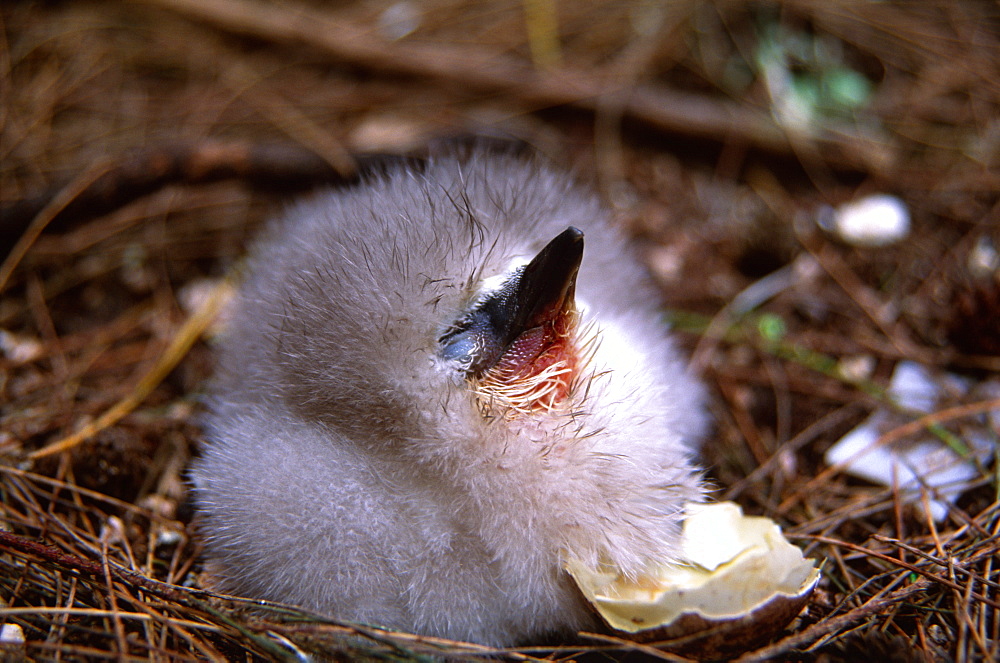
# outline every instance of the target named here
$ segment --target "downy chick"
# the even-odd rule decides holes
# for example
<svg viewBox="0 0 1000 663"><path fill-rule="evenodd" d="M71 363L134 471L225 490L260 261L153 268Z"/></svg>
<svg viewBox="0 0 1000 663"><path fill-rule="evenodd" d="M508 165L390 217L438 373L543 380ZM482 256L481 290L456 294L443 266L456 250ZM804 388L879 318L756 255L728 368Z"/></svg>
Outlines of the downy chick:
<svg viewBox="0 0 1000 663"><path fill-rule="evenodd" d="M400 165L351 189L327 193L291 209L258 246L222 349L207 425L208 446L191 471L209 559L220 587L234 593L296 604L343 619L499 647L544 635L594 627L593 619L561 567L571 557L592 566L608 563L635 577L650 565L676 558L683 502L700 499L703 489L690 455L707 422L700 388L673 348L657 306L657 297L596 199L566 176L529 159L474 151L470 156L434 158L421 168Z"/></svg>

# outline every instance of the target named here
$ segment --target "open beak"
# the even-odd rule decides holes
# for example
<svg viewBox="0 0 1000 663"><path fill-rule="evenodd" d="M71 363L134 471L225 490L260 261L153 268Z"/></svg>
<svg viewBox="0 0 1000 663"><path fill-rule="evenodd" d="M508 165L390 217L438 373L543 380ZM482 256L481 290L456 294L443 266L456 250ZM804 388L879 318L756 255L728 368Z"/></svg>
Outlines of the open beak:
<svg viewBox="0 0 1000 663"><path fill-rule="evenodd" d="M547 338L563 333L560 329L575 310L575 285L582 259L584 243L583 231L571 226L551 240L528 264L511 276L503 286L478 303L462 323L442 338L442 356L459 361L471 376L478 377L504 360L515 350L519 356L535 351L542 352ZM524 362L531 361L533 357L524 356ZM530 338L539 342L526 343Z"/></svg>

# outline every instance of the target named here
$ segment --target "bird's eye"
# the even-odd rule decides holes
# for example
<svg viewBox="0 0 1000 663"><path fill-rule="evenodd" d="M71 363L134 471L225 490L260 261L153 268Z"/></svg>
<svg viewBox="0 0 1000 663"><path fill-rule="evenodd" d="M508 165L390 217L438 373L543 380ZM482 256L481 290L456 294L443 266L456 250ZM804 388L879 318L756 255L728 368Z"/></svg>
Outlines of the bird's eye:
<svg viewBox="0 0 1000 663"><path fill-rule="evenodd" d="M477 374L494 363L503 349L486 315L478 309L472 313L468 319L451 331L445 334L439 341L441 345L440 356L446 360L455 361L466 373Z"/></svg>
<svg viewBox="0 0 1000 663"><path fill-rule="evenodd" d="M451 336L444 342L441 351L441 355L444 359L458 362L461 366L466 367L471 366L475 359L477 353L477 349L481 350L482 344L478 334L471 330L467 330Z"/></svg>

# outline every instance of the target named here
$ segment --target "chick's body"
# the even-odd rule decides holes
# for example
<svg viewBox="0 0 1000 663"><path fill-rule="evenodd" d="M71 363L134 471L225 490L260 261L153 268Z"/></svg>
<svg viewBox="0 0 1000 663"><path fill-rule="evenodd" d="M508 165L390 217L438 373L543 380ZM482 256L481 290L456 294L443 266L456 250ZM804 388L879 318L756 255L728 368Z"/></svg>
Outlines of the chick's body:
<svg viewBox="0 0 1000 663"><path fill-rule="evenodd" d="M259 246L223 346L207 427L209 444L191 472L211 566L227 591L300 605L344 619L494 645L510 645L542 634L592 627L592 618L561 568L569 557L593 566L610 562L631 575L676 556L681 505L701 495L700 479L688 456L705 424L700 388L675 354L639 266L607 223L605 210L565 176L514 157L475 153L464 159L431 160L423 169L400 168L349 190L324 194L291 210ZM587 247L575 284L577 374L565 396L550 406L519 413L484 396L462 366L442 352L442 337L489 291L570 225L583 230Z"/></svg>

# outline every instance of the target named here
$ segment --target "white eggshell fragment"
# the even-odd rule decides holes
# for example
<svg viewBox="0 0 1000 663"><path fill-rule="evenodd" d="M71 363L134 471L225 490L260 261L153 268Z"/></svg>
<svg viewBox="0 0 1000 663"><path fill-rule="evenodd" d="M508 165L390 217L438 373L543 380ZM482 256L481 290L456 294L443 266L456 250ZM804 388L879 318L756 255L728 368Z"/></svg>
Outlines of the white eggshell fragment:
<svg viewBox="0 0 1000 663"><path fill-rule="evenodd" d="M595 571L571 562L567 567L582 593L608 625L624 637L645 641L684 638L684 646L668 648L700 657L739 653L773 636L799 613L821 576L813 560L805 559L800 549L786 541L779 526L768 518L744 516L739 506L730 502L705 504L689 504L681 541L685 563L664 565L647 576L632 581L609 569Z"/></svg>
<svg viewBox="0 0 1000 663"><path fill-rule="evenodd" d="M833 209L825 209L820 215L820 225L848 244L864 247L878 247L890 245L903 239L910 233L910 213L905 203L897 197L886 194L874 194L845 204Z"/></svg>
<svg viewBox="0 0 1000 663"><path fill-rule="evenodd" d="M980 474L979 466L986 463L994 451L994 433L990 432L988 422L972 420L963 432L962 441L971 453L966 457L925 430L888 445L877 443L883 434L904 422L888 408L882 407L826 451L825 459L828 464L842 467L848 473L878 484L896 487L901 499L926 509L935 521L941 522L948 516L949 508ZM949 374L934 374L924 366L910 361L900 361L895 368L889 385L888 394L898 406L916 415L933 412L945 390L968 392L969 385ZM921 496L924 491L935 495L924 503Z"/></svg>

